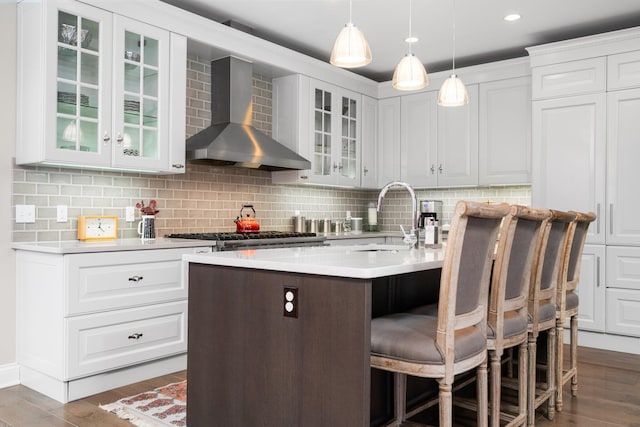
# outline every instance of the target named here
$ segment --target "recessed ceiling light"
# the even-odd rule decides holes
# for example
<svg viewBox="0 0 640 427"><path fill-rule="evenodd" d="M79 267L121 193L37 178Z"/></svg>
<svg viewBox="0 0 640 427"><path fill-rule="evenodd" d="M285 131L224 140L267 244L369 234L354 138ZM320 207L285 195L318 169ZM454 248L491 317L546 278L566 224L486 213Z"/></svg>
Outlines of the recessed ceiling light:
<svg viewBox="0 0 640 427"><path fill-rule="evenodd" d="M519 20L521 17L521 15L517 14L513 13L515 14L510 14L506 15L503 19L506 21L510 22Z"/></svg>
<svg viewBox="0 0 640 427"><path fill-rule="evenodd" d="M418 41L419 40L418 37L412 36L405 38L405 42L410 43L414 43Z"/></svg>

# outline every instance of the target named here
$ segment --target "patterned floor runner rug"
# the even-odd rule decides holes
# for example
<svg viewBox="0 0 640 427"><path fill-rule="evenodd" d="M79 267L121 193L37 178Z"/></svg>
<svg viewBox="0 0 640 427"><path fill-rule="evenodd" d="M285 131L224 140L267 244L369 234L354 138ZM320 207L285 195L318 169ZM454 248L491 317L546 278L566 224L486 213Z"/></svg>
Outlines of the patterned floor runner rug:
<svg viewBox="0 0 640 427"><path fill-rule="evenodd" d="M113 403L99 406L105 410L111 412L139 427L164 427L169 426L182 427L186 427L186 392L187 382L183 381L178 383L170 384L166 386L158 388L152 391L121 399Z"/></svg>

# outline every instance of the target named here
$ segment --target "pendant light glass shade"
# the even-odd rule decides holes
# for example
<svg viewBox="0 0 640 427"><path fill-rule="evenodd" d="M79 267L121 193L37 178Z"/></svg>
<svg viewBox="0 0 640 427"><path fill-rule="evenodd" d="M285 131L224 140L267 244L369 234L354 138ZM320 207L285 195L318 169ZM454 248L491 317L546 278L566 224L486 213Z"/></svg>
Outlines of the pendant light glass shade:
<svg viewBox="0 0 640 427"><path fill-rule="evenodd" d="M452 73L449 78L444 81L438 93L438 105L443 106L448 106L452 107L465 105L469 102L467 90L460 78L459 79L455 72L455 0L453 2L453 17L452 21L453 45L452 68Z"/></svg>
<svg viewBox="0 0 640 427"><path fill-rule="evenodd" d="M459 79L455 73L452 73L449 78L445 80L438 93L438 105L443 106L462 106L468 104L469 100L467 90L460 78Z"/></svg>
<svg viewBox="0 0 640 427"><path fill-rule="evenodd" d="M426 69L419 59L413 53L407 53L401 60L396 67L393 76L392 85L395 89L402 90L417 90L427 87L429 82Z"/></svg>
<svg viewBox="0 0 640 427"><path fill-rule="evenodd" d="M411 45L418 41L417 37L412 37L412 1L410 0L409 5L409 35L405 41L409 44L409 52L403 57L395 68L392 80L392 86L398 90L416 90L424 88L429 84L426 70L422 62L411 52Z"/></svg>
<svg viewBox="0 0 640 427"><path fill-rule="evenodd" d="M331 64L342 68L354 68L368 65L372 60L372 55L367 41L362 33L353 23L351 19L351 14L352 4L350 0L349 5L349 21L340 32L337 37L331 52L330 61Z"/></svg>

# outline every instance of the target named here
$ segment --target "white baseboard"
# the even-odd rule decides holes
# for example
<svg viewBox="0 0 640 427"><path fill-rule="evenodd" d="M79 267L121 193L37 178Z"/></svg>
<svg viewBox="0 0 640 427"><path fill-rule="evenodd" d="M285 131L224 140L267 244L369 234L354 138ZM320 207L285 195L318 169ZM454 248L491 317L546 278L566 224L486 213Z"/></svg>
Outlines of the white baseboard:
<svg viewBox="0 0 640 427"><path fill-rule="evenodd" d="M586 331L578 331L578 345L581 346L613 351L640 355L640 338L594 332ZM565 335L565 343L569 342L567 333Z"/></svg>
<svg viewBox="0 0 640 427"><path fill-rule="evenodd" d="M17 363L5 365L0 366L0 389L20 384L19 367Z"/></svg>

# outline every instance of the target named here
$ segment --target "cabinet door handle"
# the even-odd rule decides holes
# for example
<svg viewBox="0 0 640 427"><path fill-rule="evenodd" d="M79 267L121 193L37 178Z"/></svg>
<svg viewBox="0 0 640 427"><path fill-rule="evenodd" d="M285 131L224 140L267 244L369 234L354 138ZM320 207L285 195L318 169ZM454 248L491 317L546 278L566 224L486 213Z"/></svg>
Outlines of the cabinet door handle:
<svg viewBox="0 0 640 427"><path fill-rule="evenodd" d="M139 340L143 335L142 333L135 333L133 334L128 336L128 340L129 339Z"/></svg>
<svg viewBox="0 0 640 427"><path fill-rule="evenodd" d="M364 175L366 176L369 171L368 170L366 166L365 166L363 170Z"/></svg>
<svg viewBox="0 0 640 427"><path fill-rule="evenodd" d="M121 144L124 140L123 136L120 134L118 134L116 140L118 144Z"/></svg>
<svg viewBox="0 0 640 427"><path fill-rule="evenodd" d="M596 258L596 287L599 288L600 286L600 258L598 255Z"/></svg>
<svg viewBox="0 0 640 427"><path fill-rule="evenodd" d="M435 174L435 166L433 163L430 168L431 173L432 175Z"/></svg>
<svg viewBox="0 0 640 427"><path fill-rule="evenodd" d="M177 169L181 169L185 167L183 164L172 164L172 167Z"/></svg>
<svg viewBox="0 0 640 427"><path fill-rule="evenodd" d="M596 206L596 211L597 219L596 223L597 227L597 234L600 234L600 208L601 206L599 202Z"/></svg>
<svg viewBox="0 0 640 427"><path fill-rule="evenodd" d="M338 168L339 171L342 171L343 170L343 166L342 163L339 163Z"/></svg>
<svg viewBox="0 0 640 427"><path fill-rule="evenodd" d="M336 171L338 167L337 163L334 162L333 165L333 169L334 173Z"/></svg>
<svg viewBox="0 0 640 427"><path fill-rule="evenodd" d="M111 139L108 133L107 134L106 130L103 136L103 140L104 144L108 143L110 140Z"/></svg>
<svg viewBox="0 0 640 427"><path fill-rule="evenodd" d="M440 174L442 174L443 170L443 168L442 164L440 164L438 169Z"/></svg>
<svg viewBox="0 0 640 427"><path fill-rule="evenodd" d="M136 276L129 277L128 280L134 282L138 282L142 280L143 278L143 276L134 275Z"/></svg>
<svg viewBox="0 0 640 427"><path fill-rule="evenodd" d="M308 175L302 175L301 174L300 179L307 180L309 178Z"/></svg>
<svg viewBox="0 0 640 427"><path fill-rule="evenodd" d="M610 204L610 233L612 236L614 232L613 229L613 204Z"/></svg>

